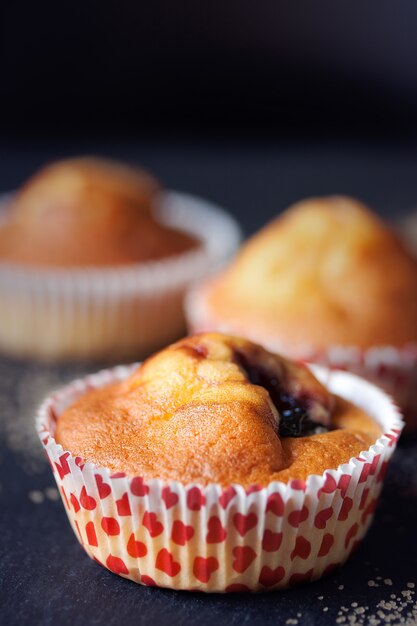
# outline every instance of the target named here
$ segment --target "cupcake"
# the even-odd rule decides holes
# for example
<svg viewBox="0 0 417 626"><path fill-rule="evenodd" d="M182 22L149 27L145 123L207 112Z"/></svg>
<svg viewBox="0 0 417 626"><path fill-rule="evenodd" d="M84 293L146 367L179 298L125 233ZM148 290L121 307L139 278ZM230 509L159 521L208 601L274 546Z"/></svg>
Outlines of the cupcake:
<svg viewBox="0 0 417 626"><path fill-rule="evenodd" d="M402 217L394 222L394 226L404 241L405 244L410 251L414 256L417 256L417 213L414 209L414 212L412 212L407 215Z"/></svg>
<svg viewBox="0 0 417 626"><path fill-rule="evenodd" d="M162 191L158 181L142 170L97 158L77 158L54 163L41 170L5 203L0 230L0 350L23 357L112 359L140 356L181 335L184 325L182 302L185 291L190 282L203 275L210 265L221 264L235 248L238 238L237 228L226 215L189 197ZM226 229L217 243L217 230Z"/></svg>
<svg viewBox="0 0 417 626"><path fill-rule="evenodd" d="M399 238L362 204L349 198L331 197L306 200L295 205L249 240L228 268L190 294L187 310L191 330L215 329L240 334L287 355L354 372L384 387L400 404L410 426L417 426L417 400L414 392L417 381L417 261L403 246Z"/></svg>
<svg viewBox="0 0 417 626"><path fill-rule="evenodd" d="M383 392L349 373L308 367L272 353L246 340L209 332L184 339L148 359L142 366L121 367L76 381L47 399L38 413L37 426L72 526L86 553L113 572L146 585L215 592L277 589L318 578L344 562L369 528L386 468L403 424L397 409Z"/></svg>

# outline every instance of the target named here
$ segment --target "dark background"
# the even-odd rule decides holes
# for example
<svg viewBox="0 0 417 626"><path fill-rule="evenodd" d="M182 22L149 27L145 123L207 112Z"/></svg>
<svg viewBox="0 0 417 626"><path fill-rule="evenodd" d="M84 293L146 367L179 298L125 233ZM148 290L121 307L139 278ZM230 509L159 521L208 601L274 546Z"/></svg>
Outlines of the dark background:
<svg viewBox="0 0 417 626"><path fill-rule="evenodd" d="M417 78L417 4L412 0L397 3L387 0L354 2L271 0L246 0L210 1L186 0L141 2L137 0L57 1L2 0L1 7L1 132L11 135L115 132L142 135L254 135L266 138L288 136L410 136L416 132Z"/></svg>
<svg viewBox="0 0 417 626"><path fill-rule="evenodd" d="M203 195L223 205L240 219L246 233L251 233L289 204L305 196L332 193L347 193L363 199L385 216L395 217L417 206L417 3L413 0L393 1L275 0L186 0L141 2L137 0L57 1L2 0L0 10L0 192L14 189L46 161L81 153L95 153L139 163L152 170L167 186Z"/></svg>

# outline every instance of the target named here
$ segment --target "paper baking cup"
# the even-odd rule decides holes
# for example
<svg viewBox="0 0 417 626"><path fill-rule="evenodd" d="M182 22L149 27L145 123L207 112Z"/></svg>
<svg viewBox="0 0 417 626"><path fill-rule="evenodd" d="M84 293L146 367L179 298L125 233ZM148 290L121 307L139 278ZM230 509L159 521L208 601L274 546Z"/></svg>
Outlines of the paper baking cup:
<svg viewBox="0 0 417 626"><path fill-rule="evenodd" d="M0 349L15 355L60 358L119 358L133 355L140 357L180 336L184 331L183 297L190 284L224 264L236 250L240 240L240 231L234 220L219 208L198 198L181 193L167 192L163 196L158 212L161 221L194 235L203 241L199 249L158 261L113 268L53 269L27 269L0 263Z"/></svg>
<svg viewBox="0 0 417 626"><path fill-rule="evenodd" d="M382 346L365 349L353 346L331 346L327 349L316 350L307 345L288 343L266 336L256 328L240 328L237 323L231 324L217 319L208 306L207 297L210 287L210 282L205 282L203 288L194 288L186 295L185 308L189 330L194 333L213 330L245 337L262 345L273 352L280 353L289 357L322 365L328 368L349 371L379 386L394 398L405 418L406 431L417 431L417 343L411 343L400 348L391 346Z"/></svg>
<svg viewBox="0 0 417 626"><path fill-rule="evenodd" d="M237 484L224 488L214 484L206 486L126 476L123 472L115 473L74 456L54 441L56 423L63 410L87 391L126 378L134 367L119 367L74 382L47 399L37 414L37 430L48 457L73 530L88 555L113 572L145 585L211 592L254 591L277 589L316 579L343 563L364 536L371 522L385 472L403 425L399 412L389 397L376 387L349 373L332 371L314 365L314 373L333 392L355 402L379 423L384 434L369 449L335 469L326 471L322 476L312 475L306 480L293 480L288 484L273 482L263 489L255 485L247 490Z"/></svg>

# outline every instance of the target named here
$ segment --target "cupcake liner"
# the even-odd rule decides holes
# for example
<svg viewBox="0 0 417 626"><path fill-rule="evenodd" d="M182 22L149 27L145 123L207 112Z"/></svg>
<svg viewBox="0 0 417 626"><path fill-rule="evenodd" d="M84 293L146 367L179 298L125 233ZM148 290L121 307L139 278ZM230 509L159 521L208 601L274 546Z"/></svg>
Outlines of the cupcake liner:
<svg viewBox="0 0 417 626"><path fill-rule="evenodd" d="M55 424L64 409L87 391L127 377L136 365L108 370L72 383L48 398L40 408L37 417L37 430L49 460L72 527L88 555L113 572L145 585L211 592L254 591L277 589L316 579L345 561L366 532L371 522L385 472L403 425L400 414L390 398L377 388L349 373L332 371L314 365L313 372L333 392L354 401L380 424L384 434L369 449L335 469L326 470L322 476L310 475L306 481L274 482L263 488L255 485L247 490L236 484L223 488L218 484L200 485L127 476L123 473L114 473L73 456L54 441Z"/></svg>
<svg viewBox="0 0 417 626"><path fill-rule="evenodd" d="M306 345L288 343L268 337L256 329L239 328L237 324L229 324L217 319L208 306L207 297L210 287L210 282L205 282L204 287L192 289L186 296L185 308L189 331L198 332L214 330L246 337L264 346L271 351L283 354L293 358L322 365L331 369L349 371L379 386L392 396L401 409L406 423L406 431L412 432L417 429L417 341L401 347L387 346L377 346L366 349L354 346L334 346L318 350Z"/></svg>
<svg viewBox="0 0 417 626"><path fill-rule="evenodd" d="M166 191L157 210L161 221L197 236L203 243L199 249L157 261L111 268L53 269L19 267L0 262L0 349L18 356L32 356L62 358L94 358L142 356L180 336L184 330L183 300L185 292L191 283L208 274L211 269L218 269L235 252L240 240L240 231L235 221L223 211L208 202L186 194Z"/></svg>

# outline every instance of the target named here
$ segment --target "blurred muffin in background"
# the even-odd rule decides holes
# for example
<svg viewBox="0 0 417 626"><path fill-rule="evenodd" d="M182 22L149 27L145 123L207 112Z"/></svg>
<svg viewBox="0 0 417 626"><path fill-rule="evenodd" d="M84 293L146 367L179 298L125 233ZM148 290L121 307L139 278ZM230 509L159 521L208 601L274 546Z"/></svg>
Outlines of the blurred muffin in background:
<svg viewBox="0 0 417 626"><path fill-rule="evenodd" d="M190 294L187 305L189 324L193 331L212 329L243 335L290 356L353 371L379 384L395 396L407 417L409 425L417 425L417 399L415 395L417 380L417 261L404 247L399 238L363 205L352 199L341 196L305 200L293 206L248 241L228 268Z"/></svg>
<svg viewBox="0 0 417 626"><path fill-rule="evenodd" d="M148 174L141 170L95 158L80 158L60 162L47 166L26 183L9 204L10 219L0 232L0 259L21 265L57 267L77 267L127 264L158 259L181 253L201 245L201 240L186 233L162 224L152 212L161 190L156 180Z"/></svg>
<svg viewBox="0 0 417 626"><path fill-rule="evenodd" d="M399 234L404 241L407 248L413 255L417 257L417 210L402 217L396 221L394 225Z"/></svg>
<svg viewBox="0 0 417 626"><path fill-rule="evenodd" d="M140 169L103 159L90 157L64 160L48 165L30 179L5 203L0 230L0 351L23 357L109 359L142 357L150 351L181 335L184 328L182 301L188 284L201 277L210 265L220 264L234 251L239 238L236 226L228 216L208 204L185 195L164 191L154 177ZM221 242L213 242L218 229L225 227Z"/></svg>

